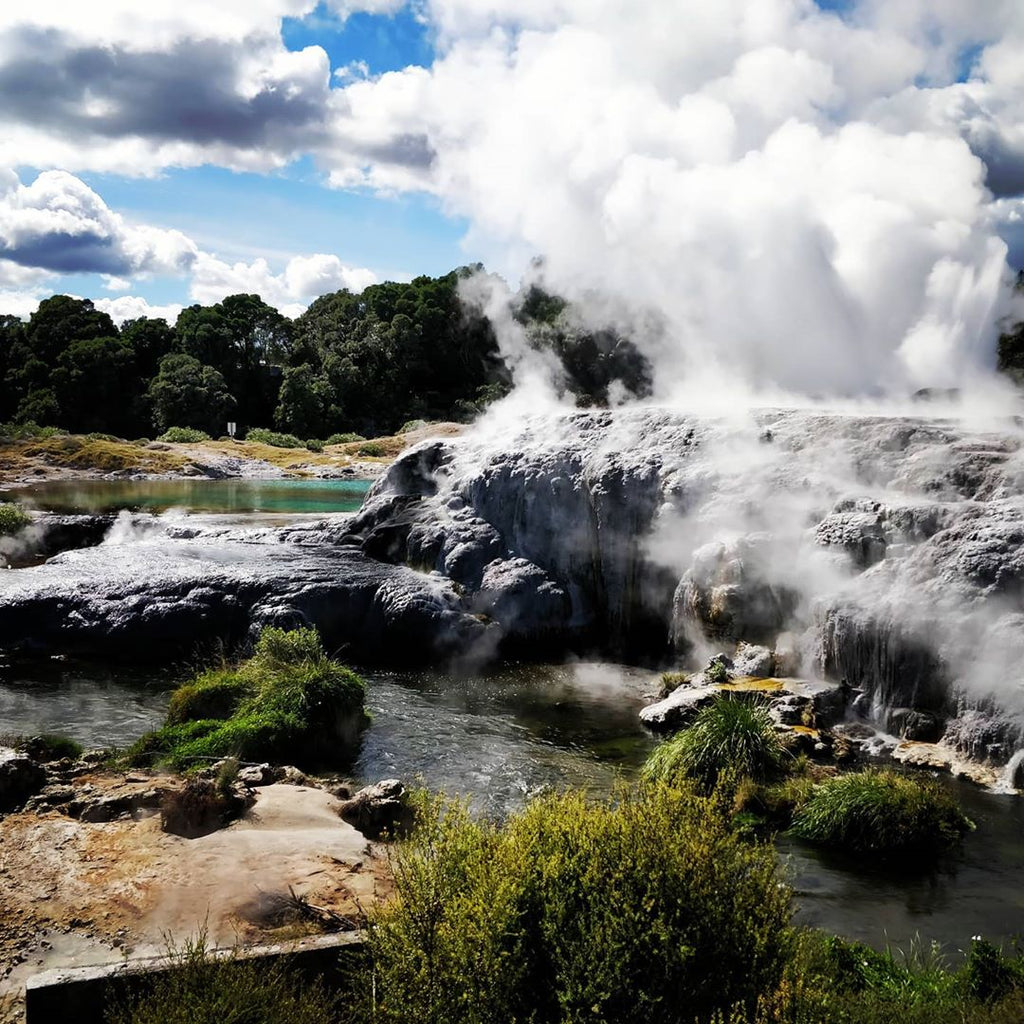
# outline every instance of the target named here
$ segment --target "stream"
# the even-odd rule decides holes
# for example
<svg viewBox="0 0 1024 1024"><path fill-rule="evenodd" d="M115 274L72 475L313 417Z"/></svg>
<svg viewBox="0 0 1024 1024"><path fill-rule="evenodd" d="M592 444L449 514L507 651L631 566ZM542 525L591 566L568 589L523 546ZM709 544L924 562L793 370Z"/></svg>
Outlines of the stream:
<svg viewBox="0 0 1024 1024"><path fill-rule="evenodd" d="M631 779L656 743L636 717L654 685L652 672L623 666L582 662L562 665L506 665L484 673L452 677L441 673L364 670L372 719L353 773L363 783L391 776L469 798L476 809L490 814L503 815L546 786L575 786L607 794L619 779ZM777 843L786 875L796 894L797 921L881 946L939 942L953 960L976 933L1000 941L1024 933L1024 888L1018 883L1024 863L1024 803L1017 797L992 794L947 778L977 827L958 852L936 866L899 872L870 859L829 855L783 836ZM89 746L124 746L162 721L170 689L191 671L183 664L158 672L51 658L40 662L0 662L0 733L61 732ZM162 510L174 506L235 517L263 527L265 515L283 521L307 519L311 513L346 512L345 502L359 504L367 483L346 481L186 481L172 487L101 482L105 487L86 488L100 505L88 505L77 496L63 510L126 508ZM33 495L38 507L56 507L57 489Z"/></svg>

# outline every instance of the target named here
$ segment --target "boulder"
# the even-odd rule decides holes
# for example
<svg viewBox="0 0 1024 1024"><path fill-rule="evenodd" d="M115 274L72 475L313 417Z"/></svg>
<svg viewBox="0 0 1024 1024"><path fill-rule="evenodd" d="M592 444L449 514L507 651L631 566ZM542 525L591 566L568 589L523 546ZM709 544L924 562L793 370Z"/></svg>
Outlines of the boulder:
<svg viewBox="0 0 1024 1024"><path fill-rule="evenodd" d="M413 812L408 803L406 789L398 779L388 779L362 789L349 799L342 802L338 812L341 818L371 839L378 839L383 837L396 838L405 832L412 824Z"/></svg>
<svg viewBox="0 0 1024 1024"><path fill-rule="evenodd" d="M19 808L32 796L42 790L46 784L47 778L45 770L28 756L10 748L0 747L0 812L7 812Z"/></svg>

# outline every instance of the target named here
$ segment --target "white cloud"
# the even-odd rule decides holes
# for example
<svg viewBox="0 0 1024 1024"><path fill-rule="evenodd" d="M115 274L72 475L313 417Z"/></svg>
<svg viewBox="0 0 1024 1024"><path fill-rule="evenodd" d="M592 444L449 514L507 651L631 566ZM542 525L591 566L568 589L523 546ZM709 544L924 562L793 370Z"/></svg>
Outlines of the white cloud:
<svg viewBox="0 0 1024 1024"><path fill-rule="evenodd" d="M201 254L194 267L190 290L191 297L202 304L220 302L227 294L256 293L287 316L298 316L313 299L323 294L345 288L357 293L377 281L376 275L367 269L350 267L342 263L336 256L321 254L293 257L279 275L274 273L265 259L259 258L250 263L240 262L230 264L207 254Z"/></svg>
<svg viewBox="0 0 1024 1024"><path fill-rule="evenodd" d="M735 382L816 391L859 391L961 382L991 359L995 323L1006 307L1004 244L997 238L985 179L1010 181L1024 166L1019 56L1024 7L997 0L980 12L954 0L864 0L839 17L806 0L680 0L672 5L650 0L433 0L427 5L443 49L431 70L413 68L346 86L336 136L379 144L382 159L362 162L338 145L332 183L390 188L426 187L471 223L472 242L491 265L509 272L508 253L543 253L550 285L577 297L598 290L660 314L668 333L637 339L657 365L656 383L664 395L716 364ZM387 163L382 140L418 133L432 160L417 167ZM956 82L969 48L980 48L971 81Z"/></svg>
<svg viewBox="0 0 1024 1024"><path fill-rule="evenodd" d="M197 254L197 246L180 231L131 224L105 204L101 197L81 180L63 171L42 172L30 185L22 184L12 170L0 177L0 257L26 267L58 273L101 273L112 277L185 273Z"/></svg>
<svg viewBox="0 0 1024 1024"><path fill-rule="evenodd" d="M113 299L107 298L94 299L94 304L96 308L108 314L119 326L126 321L144 317L165 319L172 327L182 309L182 305L173 303L161 305L153 305L144 298L137 296L121 296Z"/></svg>

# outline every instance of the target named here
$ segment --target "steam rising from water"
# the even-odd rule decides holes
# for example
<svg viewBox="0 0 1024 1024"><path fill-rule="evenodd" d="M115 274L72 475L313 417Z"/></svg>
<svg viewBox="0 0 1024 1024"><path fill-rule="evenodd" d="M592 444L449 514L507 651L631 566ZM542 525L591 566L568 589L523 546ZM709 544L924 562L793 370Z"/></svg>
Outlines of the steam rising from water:
<svg viewBox="0 0 1024 1024"><path fill-rule="evenodd" d="M424 7L439 31L441 55L429 72L414 67L350 89L355 111L421 127L435 156L425 183L471 223L470 242L500 272L516 277L530 256L543 255L542 278L550 289L581 302L595 322L621 324L655 365L655 400L681 400L714 387L777 397L781 392L825 397L904 394L921 387L968 386L989 376L998 322L1012 311L1006 246L1023 214L1024 144L1019 54L1024 46L1024 7L1010 0L974 5L926 0L855 0L828 11L807 0L566 0L542 4L505 1L431 0ZM522 337L499 316L504 348L513 359L523 355ZM493 313L503 299L493 280L484 289ZM545 375L532 357L522 369L527 380ZM385 185L386 167L371 171Z"/></svg>

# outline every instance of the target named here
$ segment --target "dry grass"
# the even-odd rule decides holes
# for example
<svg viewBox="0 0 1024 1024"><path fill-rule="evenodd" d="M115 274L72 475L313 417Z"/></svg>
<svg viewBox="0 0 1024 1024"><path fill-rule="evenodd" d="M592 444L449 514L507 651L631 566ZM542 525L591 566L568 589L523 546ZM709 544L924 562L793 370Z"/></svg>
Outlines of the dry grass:
<svg viewBox="0 0 1024 1024"><path fill-rule="evenodd" d="M55 468L104 473L123 471L150 473L169 473L181 469L188 461L183 454L170 450L152 450L127 441L90 439L76 435L64 435L56 437L9 443L4 452L9 464L3 468L14 468L19 462L28 469L36 462Z"/></svg>
<svg viewBox="0 0 1024 1024"><path fill-rule="evenodd" d="M38 475L37 469L64 471L74 475L107 474L115 471L149 474L174 474L193 462L203 463L205 453L266 462L290 475L307 476L318 467L344 468L361 463L387 465L407 448L427 438L457 436L465 427L459 424L439 423L409 433L330 446L318 453L304 448L290 449L249 441L207 441L196 443L162 443L162 447L154 448L124 440L107 440L71 435L8 441L0 449L0 476L11 479Z"/></svg>

